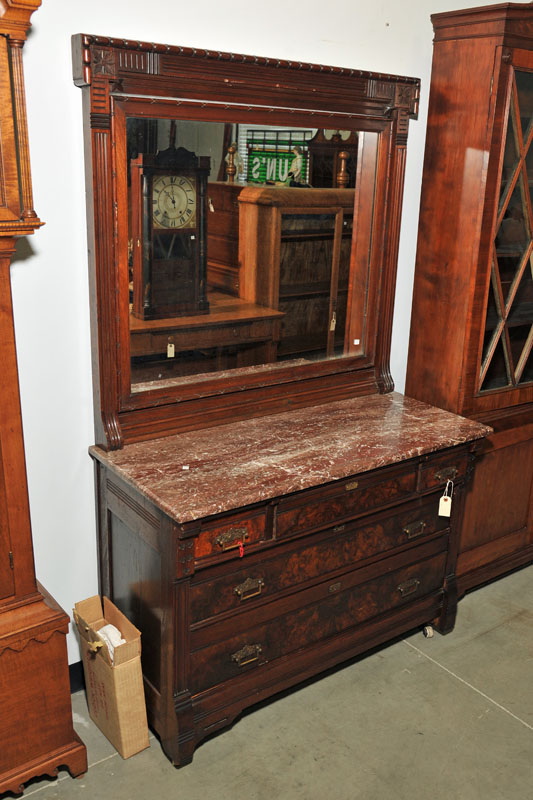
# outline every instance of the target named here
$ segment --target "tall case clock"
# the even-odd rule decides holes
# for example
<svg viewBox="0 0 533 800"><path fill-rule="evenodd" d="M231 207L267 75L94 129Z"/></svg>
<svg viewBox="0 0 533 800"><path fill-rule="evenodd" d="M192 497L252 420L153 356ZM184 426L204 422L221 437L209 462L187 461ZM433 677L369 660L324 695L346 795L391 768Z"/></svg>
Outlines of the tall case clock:
<svg viewBox="0 0 533 800"><path fill-rule="evenodd" d="M26 781L42 774L56 775L59 766L67 766L73 776L87 770L86 748L73 730L66 642L69 618L37 581L35 576L22 429L11 296L10 265L17 237L31 234L42 225L33 208L22 64L22 49L31 14L40 6L42 0L11 0L0 4L0 218L0 361L2 368L0 387L0 792L20 793Z"/></svg>
<svg viewBox="0 0 533 800"><path fill-rule="evenodd" d="M533 14L533 4L507 3L433 15L435 37L406 388L406 394L457 413L488 423L495 431L487 440L466 504L458 564L458 586L463 591L533 560Z"/></svg>

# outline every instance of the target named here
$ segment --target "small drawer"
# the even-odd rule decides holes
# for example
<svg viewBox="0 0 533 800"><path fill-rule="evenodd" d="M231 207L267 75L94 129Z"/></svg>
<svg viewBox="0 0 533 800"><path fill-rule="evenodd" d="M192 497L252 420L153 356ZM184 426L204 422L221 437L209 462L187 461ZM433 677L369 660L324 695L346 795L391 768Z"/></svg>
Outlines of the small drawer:
<svg viewBox="0 0 533 800"><path fill-rule="evenodd" d="M420 465L418 484L418 490L423 491L441 486L444 487L449 479L455 482L464 478L468 464L468 455L462 448L459 452L446 454L446 456L438 457Z"/></svg>
<svg viewBox="0 0 533 800"><path fill-rule="evenodd" d="M340 482L321 490L301 494L279 504L276 525L276 537L281 538L295 535L305 531L329 525L390 504L415 492L416 488L416 470L412 467L407 471L392 474L378 482L374 479L355 478Z"/></svg>
<svg viewBox="0 0 533 800"><path fill-rule="evenodd" d="M240 633L228 636L227 626L222 624L211 626L209 641L205 642L205 630L199 635L191 632L191 689L193 693L202 691L281 657L343 632L381 614L428 595L438 589L443 584L446 560L446 552L439 552L431 557L389 572L364 583L358 583L358 571L346 574L332 583L327 581L295 597L298 607L287 610L279 609L279 616L260 622L253 611L243 616Z"/></svg>
<svg viewBox="0 0 533 800"><path fill-rule="evenodd" d="M438 498L432 498L431 502L423 504L419 501L410 504L401 511L388 516L382 514L368 524L357 527L354 523L336 526L332 529L313 536L309 543L301 542L298 548L285 549L275 557L267 558L265 553L259 563L256 558L250 563L242 562L242 567L230 573L208 580L198 580L191 585L190 594L191 622L195 624L229 611L245 610L250 604L261 602L281 592L297 591L304 583L322 579L326 574L346 571L365 560L415 541L419 542L438 532L443 532L447 529L448 519L438 516Z"/></svg>
<svg viewBox="0 0 533 800"><path fill-rule="evenodd" d="M229 553L239 557L242 545L242 553L265 538L266 515L264 509L256 514L236 515L221 523L220 521L206 524L196 538L195 543L195 560Z"/></svg>

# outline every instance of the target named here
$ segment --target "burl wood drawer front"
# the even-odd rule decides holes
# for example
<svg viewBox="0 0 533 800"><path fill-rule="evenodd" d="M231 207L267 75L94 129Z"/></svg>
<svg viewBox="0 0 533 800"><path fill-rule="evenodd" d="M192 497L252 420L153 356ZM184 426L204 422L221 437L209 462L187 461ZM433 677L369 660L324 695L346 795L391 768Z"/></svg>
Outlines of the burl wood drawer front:
<svg viewBox="0 0 533 800"><path fill-rule="evenodd" d="M418 484L418 490L423 491L445 485L448 480L456 481L461 479L465 476L468 464L468 455L463 449L458 452L453 452L446 455L432 459L428 462L420 465Z"/></svg>
<svg viewBox="0 0 533 800"><path fill-rule="evenodd" d="M449 519L438 516L438 497L432 497L430 501L409 503L401 512L386 516L382 514L369 524L357 527L354 523L339 525L325 532L315 535L309 544L302 546L301 542L290 549L274 555L263 554L246 563L246 558L239 562L239 569L208 580L199 580L191 585L190 596L191 620L193 624L228 611L242 610L255 603L260 602L280 592L296 590L304 583L341 570L348 571L357 563L414 541L419 541L447 528Z"/></svg>
<svg viewBox="0 0 533 800"><path fill-rule="evenodd" d="M205 524L195 541L195 558L200 559L233 551L229 554L239 558L241 545L245 553L251 545L256 544L265 537L266 514L264 508L253 514L235 515L223 522L217 521Z"/></svg>
<svg viewBox="0 0 533 800"><path fill-rule="evenodd" d="M279 505L276 524L276 537L281 538L333 523L370 510L385 506L415 492L416 488L416 467L406 472L396 473L376 482L376 477L370 478L350 479L323 489L319 492L315 491L283 501Z"/></svg>
<svg viewBox="0 0 533 800"><path fill-rule="evenodd" d="M207 632L191 633L191 692L197 693L241 674L244 670L255 669L266 663L340 633L351 627L424 596L438 589L443 583L447 552L440 552L432 557L388 573L365 583L353 585L357 578L357 570L332 582L327 581L302 594L299 607L283 613L282 607L276 617L260 624L253 625L255 615L251 612L245 616L249 618L239 635L228 635L226 626L220 623L211 627L210 641L217 643L194 650L205 638Z"/></svg>

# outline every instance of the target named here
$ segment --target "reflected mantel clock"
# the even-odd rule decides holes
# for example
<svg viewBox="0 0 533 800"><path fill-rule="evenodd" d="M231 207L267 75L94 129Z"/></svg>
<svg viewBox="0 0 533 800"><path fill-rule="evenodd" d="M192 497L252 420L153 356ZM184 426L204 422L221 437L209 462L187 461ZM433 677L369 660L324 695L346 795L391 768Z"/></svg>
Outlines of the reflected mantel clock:
<svg viewBox="0 0 533 800"><path fill-rule="evenodd" d="M59 767L67 766L72 775L79 775L87 770L86 749L73 730L66 642L69 618L36 580L34 567L11 298L10 265L17 237L33 233L41 224L33 208L22 64L22 50L31 15L41 4L41 0L11 0L0 4L0 128L2 132L0 147L0 289L0 361L2 368L0 387L0 792L21 793L25 782L39 775L56 775Z"/></svg>
<svg viewBox="0 0 533 800"><path fill-rule="evenodd" d="M192 314L206 314L209 310L206 289L207 254L206 247L206 185L210 168L209 157L198 157L184 148L170 147L154 155L141 154L131 162L132 253L133 279L133 315L142 319L157 319Z"/></svg>

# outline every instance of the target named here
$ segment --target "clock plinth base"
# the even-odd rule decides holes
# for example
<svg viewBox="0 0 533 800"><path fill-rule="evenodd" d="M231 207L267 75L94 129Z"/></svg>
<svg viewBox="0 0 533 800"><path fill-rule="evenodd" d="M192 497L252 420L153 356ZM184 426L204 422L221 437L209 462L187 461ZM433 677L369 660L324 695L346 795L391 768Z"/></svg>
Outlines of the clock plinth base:
<svg viewBox="0 0 533 800"><path fill-rule="evenodd" d="M44 775L55 776L61 767L66 767L73 777L87 772L87 759L86 748L73 729L66 643L69 617L39 585L34 601L0 612L0 742L0 794L7 791L17 794L22 793L24 783L35 777Z"/></svg>

